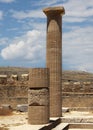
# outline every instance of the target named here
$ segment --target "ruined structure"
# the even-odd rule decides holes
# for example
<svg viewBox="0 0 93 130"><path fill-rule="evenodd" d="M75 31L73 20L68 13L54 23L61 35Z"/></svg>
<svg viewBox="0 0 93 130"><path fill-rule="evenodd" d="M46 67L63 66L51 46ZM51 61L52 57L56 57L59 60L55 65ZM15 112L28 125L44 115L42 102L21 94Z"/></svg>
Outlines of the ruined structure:
<svg viewBox="0 0 93 130"><path fill-rule="evenodd" d="M42 11L46 14L47 18L47 45L46 50L47 48L46 65L48 69L49 67L50 73L50 117L61 117L62 115L62 86L61 87L62 81L62 16L65 12L63 7L49 7L51 8L46 8Z"/></svg>
<svg viewBox="0 0 93 130"><path fill-rule="evenodd" d="M76 108L83 107L93 107L93 74L89 73L79 72L69 72L68 70L68 74L66 71L63 71L62 78L62 106L65 107L71 107L69 108L78 107ZM29 70L27 69L24 73L24 69L20 72L21 67L18 71L18 73L16 70L16 75L18 78L16 81L15 78L11 79L12 75L14 74L14 70L10 72L9 72L10 74L7 73L8 70L8 69L5 71L4 69L3 72L6 72L6 74L5 76L1 73L0 74L2 74L0 77L0 105L4 104L8 104L11 105L13 109L16 109L16 106L20 104L27 104L28 100L28 83L29 81L27 77L23 82L22 75L27 74ZM1 66L0 69L1 71ZM27 78L27 82L26 80ZM74 73L76 74L73 74ZM27 76L28 78L28 75Z"/></svg>
<svg viewBox="0 0 93 130"><path fill-rule="evenodd" d="M66 115L66 117L58 118L54 118L50 123L48 118L53 117L61 117L62 113L69 112L69 110L78 110L83 111L87 109L88 111L91 110L90 116L93 112L93 75L91 75L91 81L87 74L87 80L85 79L81 80L81 78L85 75L84 73L79 75L78 76L78 81L75 77L71 79L71 75L70 73L70 78L68 78L68 73L65 77L63 73L63 80L62 77L62 43L61 45L62 39L62 14L64 14L64 8L62 7L53 7L51 8L47 8L43 10L47 17L47 57L46 64L47 68L36 68L30 69L29 73L30 74L26 73L21 74L20 79L19 76L15 73L13 73L9 79L9 75L5 75L3 72L0 76L0 105L4 103L5 103L4 105L0 106L0 114L4 113L5 114L9 113L10 112L9 108L10 106L14 107L17 105L20 110L21 107L21 111L25 111L28 106L28 123L33 125L34 124L38 125L41 124L48 124L38 130L49 130L53 128L57 130L59 129L63 130L67 130L71 128L80 128L93 129L93 117L91 116L87 118L85 118L82 116L80 117L76 115L71 117ZM1 125L9 128L10 124L6 125L1 122ZM62 109L62 105L69 108ZM16 128L17 126L21 123L16 123ZM24 103L24 105L22 106L17 104L21 104ZM28 99L28 105L25 105L27 102ZM22 129L23 127L24 121L22 124ZM30 129L34 129L32 127L32 125ZM11 104L10 105L6 104L7 103ZM21 129L20 125L18 127ZM28 86L28 82L29 84L29 89ZM63 101L62 103L62 99L63 97ZM60 110L64 110L64 112L62 111ZM70 112L69 114L71 114L71 111ZM27 96L28 93L28 98ZM7 110L8 107L8 112Z"/></svg>
<svg viewBox="0 0 93 130"><path fill-rule="evenodd" d="M0 75L0 84L6 84L7 82L7 75Z"/></svg>
<svg viewBox="0 0 93 130"><path fill-rule="evenodd" d="M28 97L28 123L31 124L44 124L49 123L49 72L47 68L32 68L34 69L30 69L29 76L29 82Z"/></svg>

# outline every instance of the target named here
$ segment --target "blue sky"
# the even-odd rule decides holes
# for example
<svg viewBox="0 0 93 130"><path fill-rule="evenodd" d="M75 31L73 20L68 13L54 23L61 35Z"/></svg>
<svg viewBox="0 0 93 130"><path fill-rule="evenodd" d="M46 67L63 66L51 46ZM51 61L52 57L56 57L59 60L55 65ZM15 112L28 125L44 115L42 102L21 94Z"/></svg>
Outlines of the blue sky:
<svg viewBox="0 0 93 130"><path fill-rule="evenodd" d="M62 19L63 19L63 34L62 47L63 45L62 52L63 70L79 70L84 71L93 72L93 0L41 0L0 0L0 66L9 66L30 67L45 67L46 43L46 17L42 11L43 8L53 6L64 6L65 10L65 14Z"/></svg>

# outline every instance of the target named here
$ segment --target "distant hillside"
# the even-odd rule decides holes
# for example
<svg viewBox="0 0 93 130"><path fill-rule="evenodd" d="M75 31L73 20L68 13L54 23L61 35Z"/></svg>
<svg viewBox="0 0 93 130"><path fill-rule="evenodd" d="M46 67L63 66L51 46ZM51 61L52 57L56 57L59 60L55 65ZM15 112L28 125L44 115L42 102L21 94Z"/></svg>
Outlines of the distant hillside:
<svg viewBox="0 0 93 130"><path fill-rule="evenodd" d="M15 74L19 75L24 73L28 73L28 68L14 67L0 67L0 74L4 74L8 75Z"/></svg>
<svg viewBox="0 0 93 130"><path fill-rule="evenodd" d="M62 79L65 80L79 81L93 81L93 73L90 73L82 71L63 71L62 75Z"/></svg>
<svg viewBox="0 0 93 130"><path fill-rule="evenodd" d="M82 71L63 71L62 74L62 79L68 81L66 80L75 81L93 81L93 73L90 73ZM7 74L8 75L15 74L19 75L24 73L28 73L28 69L30 68L13 67L0 67L0 74Z"/></svg>

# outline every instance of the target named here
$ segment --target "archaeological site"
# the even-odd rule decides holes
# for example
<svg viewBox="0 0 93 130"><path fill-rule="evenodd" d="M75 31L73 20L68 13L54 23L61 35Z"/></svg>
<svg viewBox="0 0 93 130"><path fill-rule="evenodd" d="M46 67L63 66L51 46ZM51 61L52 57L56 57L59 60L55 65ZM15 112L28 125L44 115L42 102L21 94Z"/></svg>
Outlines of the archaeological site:
<svg viewBox="0 0 93 130"><path fill-rule="evenodd" d="M45 9L44 7L43 12L46 16L47 21L46 40L46 68L29 68L7 67L0 67L0 130L82 130L80 129L87 130L93 130L93 74L87 72L75 71L62 71L62 17L65 13L64 7L50 7Z"/></svg>

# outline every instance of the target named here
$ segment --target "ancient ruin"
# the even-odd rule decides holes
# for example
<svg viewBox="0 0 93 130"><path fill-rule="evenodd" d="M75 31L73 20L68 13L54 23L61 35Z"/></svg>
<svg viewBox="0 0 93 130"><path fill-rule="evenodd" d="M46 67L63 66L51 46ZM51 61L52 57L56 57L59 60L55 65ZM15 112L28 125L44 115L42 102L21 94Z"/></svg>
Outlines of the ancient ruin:
<svg viewBox="0 0 93 130"><path fill-rule="evenodd" d="M63 7L49 7L51 8L46 8L42 11L46 14L47 18L47 44L46 51L47 49L46 64L47 68L49 68L50 72L50 117L61 117L62 115L62 110L61 112L62 106L62 85L61 87L62 81L62 16L65 12Z"/></svg>
<svg viewBox="0 0 93 130"><path fill-rule="evenodd" d="M65 12L63 7L50 7L43 10L47 17L47 44L46 51L47 49L46 62L46 68L17 68L13 69L8 67L7 69L3 68L2 70L0 67L0 130L23 130L23 128L29 130L69 130L84 129L89 130L87 129L93 130L93 74L82 72L72 72L66 71L62 72L62 16ZM4 116L8 116L8 124Z"/></svg>
<svg viewBox="0 0 93 130"><path fill-rule="evenodd" d="M32 68L34 69L30 69L29 74L29 82L28 97L28 123L31 124L45 124L49 123L49 70L45 68Z"/></svg>
<svg viewBox="0 0 93 130"><path fill-rule="evenodd" d="M29 124L45 124L49 122L49 117L61 117L62 115L62 14L64 14L64 8L62 7L50 7L52 8L47 8L43 10L45 14L46 14L48 18L47 23L47 52L46 65L50 72L46 71L48 69L33 68L30 70L29 77L29 81L28 100L28 120ZM49 87L49 91L48 93L48 89ZM49 103L50 101L50 105Z"/></svg>

